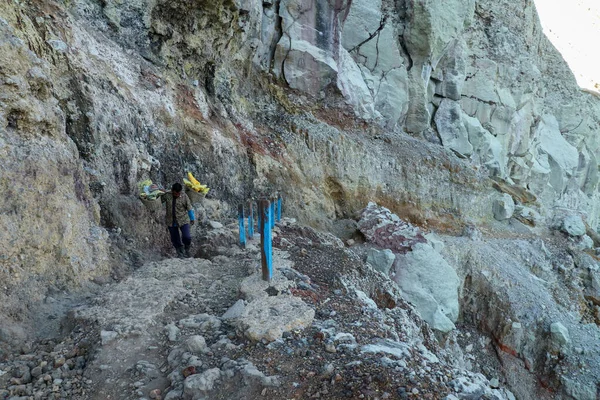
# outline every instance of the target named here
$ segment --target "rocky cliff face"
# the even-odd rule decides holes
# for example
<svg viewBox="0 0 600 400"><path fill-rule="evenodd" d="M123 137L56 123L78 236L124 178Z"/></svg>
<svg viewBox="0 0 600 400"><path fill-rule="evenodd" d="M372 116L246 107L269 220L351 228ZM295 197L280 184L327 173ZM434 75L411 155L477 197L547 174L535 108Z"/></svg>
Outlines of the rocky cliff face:
<svg viewBox="0 0 600 400"><path fill-rule="evenodd" d="M118 260L127 259L134 265L153 253L150 249L168 249L160 214L151 214L136 198L136 182L146 178L168 186L189 170L212 188L209 214L225 214L246 198L281 190L284 194L287 214L318 227L330 227L332 219L350 217L372 200L423 227L460 231L464 225L488 223L515 205L515 216L538 232L566 213L581 214L592 229L598 225L598 129L600 114L596 97L580 91L565 63L543 35L532 1L453 0L449 1L377 0L220 0L216 1L150 0L4 1L0 6L0 116L0 189L4 195L0 207L0 247L1 313L17 318L50 287L57 289L108 273Z"/></svg>

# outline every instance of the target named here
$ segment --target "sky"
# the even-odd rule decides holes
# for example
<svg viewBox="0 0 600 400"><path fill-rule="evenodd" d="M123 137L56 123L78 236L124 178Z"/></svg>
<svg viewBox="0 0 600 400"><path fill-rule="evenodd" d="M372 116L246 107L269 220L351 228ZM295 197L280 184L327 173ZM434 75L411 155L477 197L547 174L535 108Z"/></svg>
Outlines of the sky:
<svg viewBox="0 0 600 400"><path fill-rule="evenodd" d="M535 0L535 4L538 11L544 32L560 52L569 65L581 87L591 90L600 91L600 0Z"/></svg>
<svg viewBox="0 0 600 400"><path fill-rule="evenodd" d="M560 52L577 78L577 83L583 88L600 92L600 0L535 0L535 5L538 11L544 32Z"/></svg>

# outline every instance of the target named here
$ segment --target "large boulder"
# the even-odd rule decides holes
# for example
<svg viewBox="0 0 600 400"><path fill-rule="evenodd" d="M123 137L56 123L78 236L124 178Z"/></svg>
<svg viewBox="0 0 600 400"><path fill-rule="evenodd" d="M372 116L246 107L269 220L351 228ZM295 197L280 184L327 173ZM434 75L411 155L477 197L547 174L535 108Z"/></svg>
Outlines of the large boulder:
<svg viewBox="0 0 600 400"><path fill-rule="evenodd" d="M463 155L469 155L473 153L473 147L469 141L469 136L462 120L462 110L458 102L447 99L443 99L435 115L435 123L443 145Z"/></svg>
<svg viewBox="0 0 600 400"><path fill-rule="evenodd" d="M448 332L454 328L454 322L458 319L459 310L458 295L459 279L455 271L431 245L420 243L414 246L412 251L405 254L397 256L395 264L395 275L394 279L401 289L406 299L412 303L419 312L424 320L428 322L433 329L443 332Z"/></svg>
<svg viewBox="0 0 600 400"><path fill-rule="evenodd" d="M348 15L345 20L342 35L342 46L352 57L358 66L364 82L369 88L376 110L382 115L389 125L394 125L406 112L408 105L408 78L401 48L397 39L396 28L390 19L384 18L381 0L354 0L352 4ZM341 52L340 60L345 62Z"/></svg>
<svg viewBox="0 0 600 400"><path fill-rule="evenodd" d="M488 168L489 174L493 176L498 176L502 178L506 175L506 155L502 145L499 140L483 127L478 119L467 115L463 113L462 117L462 121L468 134L469 143L473 146L474 158L481 164Z"/></svg>
<svg viewBox="0 0 600 400"><path fill-rule="evenodd" d="M368 241L380 247L389 249L395 253L404 253L408 251L417 243L426 243L427 240L420 229L402 220L388 209L377 205L376 203L370 202L361 214L361 218L358 223L358 228Z"/></svg>
<svg viewBox="0 0 600 400"><path fill-rule="evenodd" d="M515 204L512 198L509 194L504 193L500 198L495 200L493 204L493 213L495 219L500 221L509 219L512 217L515 210Z"/></svg>
<svg viewBox="0 0 600 400"><path fill-rule="evenodd" d="M586 229L585 224L582 219L580 215L569 215L564 218L562 223L562 227L561 227L563 231L571 236L581 236L586 233Z"/></svg>
<svg viewBox="0 0 600 400"><path fill-rule="evenodd" d="M248 338L253 341L260 341L264 340L271 342L281 338L283 333L298 329L303 329L311 325L315 315L315 311L299 298L287 295L280 295L266 297L253 301L246 306L240 317L235 320L235 324L243 331Z"/></svg>
<svg viewBox="0 0 600 400"><path fill-rule="evenodd" d="M561 134L558 122L553 115L543 115L536 131L539 141L539 150L547 154L557 165L561 170L570 175L575 171L579 163L579 151L567 141Z"/></svg>
<svg viewBox="0 0 600 400"><path fill-rule="evenodd" d="M369 249L366 261L376 270L381 272L386 275L388 274L395 260L396 256L391 250L387 249L381 251L374 249Z"/></svg>
<svg viewBox="0 0 600 400"><path fill-rule="evenodd" d="M338 65L340 25L341 12L346 6L332 7L327 0L282 0L279 9L283 34L276 47L273 72L277 76L286 80L290 87L309 93L315 96L323 89L337 80Z"/></svg>

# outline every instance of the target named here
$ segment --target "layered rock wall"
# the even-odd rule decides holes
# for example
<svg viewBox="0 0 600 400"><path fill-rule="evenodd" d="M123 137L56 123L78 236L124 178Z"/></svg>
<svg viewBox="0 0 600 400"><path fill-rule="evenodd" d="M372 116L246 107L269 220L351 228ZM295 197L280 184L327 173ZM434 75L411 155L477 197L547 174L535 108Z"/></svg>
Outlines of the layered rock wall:
<svg viewBox="0 0 600 400"><path fill-rule="evenodd" d="M157 249L169 249L160 214L149 213L136 198L136 182L148 178L167 187L189 170L213 189L209 197L219 201L211 210L224 213L238 202L279 189L284 193L287 214L325 228L333 218L349 216L373 200L422 225L459 230L464 223L481 223L493 218L491 200L497 196L488 177L495 177L519 203L550 219L556 209L567 208L583 214L593 228L597 223L597 99L580 92L564 62L543 36L531 1L412 1L230 0L185 2L177 0L83 1L5 2L0 6L2 89L0 139L0 190L5 194L0 214L0 268L6 299L36 299L44 293L31 287L66 284L109 272L112 259L126 258L135 263ZM16 315L25 303L16 301L10 312ZM16 297L15 288L27 288Z"/></svg>

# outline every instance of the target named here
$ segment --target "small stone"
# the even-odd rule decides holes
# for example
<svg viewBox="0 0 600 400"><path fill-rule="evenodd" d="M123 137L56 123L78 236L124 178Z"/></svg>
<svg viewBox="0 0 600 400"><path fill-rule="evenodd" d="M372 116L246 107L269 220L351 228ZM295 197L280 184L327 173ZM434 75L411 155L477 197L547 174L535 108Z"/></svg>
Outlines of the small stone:
<svg viewBox="0 0 600 400"><path fill-rule="evenodd" d="M37 378L42 375L42 368L43 367L39 366L32 369L31 372L32 377Z"/></svg>
<svg viewBox="0 0 600 400"><path fill-rule="evenodd" d="M102 345L105 345L113 341L118 337L118 333L113 331L103 331L105 330L101 331L101 341Z"/></svg>
<svg viewBox="0 0 600 400"><path fill-rule="evenodd" d="M336 348L334 344L335 343L330 342L326 342L328 343L325 343L325 351L331 353L336 353Z"/></svg>
<svg viewBox="0 0 600 400"><path fill-rule="evenodd" d="M559 322L554 322L556 323L552 323L550 328L552 341L555 345L562 346L569 344L570 340L569 333L566 327Z"/></svg>
<svg viewBox="0 0 600 400"><path fill-rule="evenodd" d="M245 308L245 305L244 300L240 299L225 312L221 318L226 320L239 318L243 313Z"/></svg>
<svg viewBox="0 0 600 400"><path fill-rule="evenodd" d="M169 324L165 327L165 331L167 335L169 341L173 342L177 341L180 331L180 329L176 327L172 322L171 324Z"/></svg>
<svg viewBox="0 0 600 400"><path fill-rule="evenodd" d="M419 394L419 390L417 388L413 388L411 392L414 396L415 395Z"/></svg>
<svg viewBox="0 0 600 400"><path fill-rule="evenodd" d="M353 246L355 244L355 240L351 239L349 239L346 241L346 245L349 247Z"/></svg>
<svg viewBox="0 0 600 400"><path fill-rule="evenodd" d="M498 389L500 386L499 380L496 378L494 378L490 380L490 387L496 389Z"/></svg>
<svg viewBox="0 0 600 400"><path fill-rule="evenodd" d="M330 378L333 374L335 369L334 368L333 364L329 363L324 365L321 372L321 376L324 378Z"/></svg>
<svg viewBox="0 0 600 400"><path fill-rule="evenodd" d="M161 399L161 390L159 389L153 389L149 394L150 399Z"/></svg>
<svg viewBox="0 0 600 400"><path fill-rule="evenodd" d="M404 399L408 398L408 395L406 387L400 387L397 389L397 393L400 399Z"/></svg>
<svg viewBox="0 0 600 400"><path fill-rule="evenodd" d="M198 354L203 352L207 347L206 341L204 337L200 335L194 335L187 339L186 344L187 350L194 354Z"/></svg>
<svg viewBox="0 0 600 400"><path fill-rule="evenodd" d="M473 348L473 346L474 345L470 344L466 346L465 351L469 353L472 352Z"/></svg>
<svg viewBox="0 0 600 400"><path fill-rule="evenodd" d="M64 365L66 361L64 357L59 357L54 360L54 366L55 368L59 368L63 366Z"/></svg>
<svg viewBox="0 0 600 400"><path fill-rule="evenodd" d="M216 221L209 221L209 226L213 229L222 229L223 227L224 226L220 223Z"/></svg>

